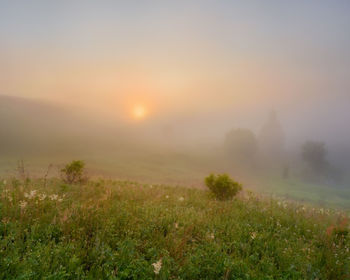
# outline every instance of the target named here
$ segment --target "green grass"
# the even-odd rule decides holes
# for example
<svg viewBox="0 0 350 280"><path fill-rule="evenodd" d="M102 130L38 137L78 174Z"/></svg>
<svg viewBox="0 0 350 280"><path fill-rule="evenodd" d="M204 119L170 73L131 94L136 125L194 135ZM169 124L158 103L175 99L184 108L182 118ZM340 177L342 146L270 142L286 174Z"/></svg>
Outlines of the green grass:
<svg viewBox="0 0 350 280"><path fill-rule="evenodd" d="M259 182L259 186L257 189L260 193L269 194L273 194L277 196L287 198L304 202L310 202L317 205L335 208L340 208L350 210L350 188L342 188L338 186L333 186L311 183L303 182L295 178L285 179L280 178L276 177L266 178L266 177Z"/></svg>
<svg viewBox="0 0 350 280"><path fill-rule="evenodd" d="M172 185L184 185L199 188L204 188L203 178L212 172L219 173L227 173L243 183L246 188L265 195L275 195L279 197L305 202L309 202L322 207L330 207L350 210L350 188L345 186L349 186L350 182L345 182L343 187L308 183L292 176L288 179L283 179L280 174L270 174L258 170L252 170L243 172L233 167L228 167L226 163L219 158L201 155L201 156L196 155L164 152L157 154L145 154L139 153L111 155L105 156L76 157L85 161L92 177L103 175L104 177L122 180L132 180L141 181L147 183L154 183ZM50 170L50 176L58 176L58 172L67 162L73 159L70 157L56 157L52 158L38 157L24 160L28 172L33 177L42 177L47 172L47 168L50 163L56 163ZM0 158L0 176L16 175L17 159L11 158Z"/></svg>
<svg viewBox="0 0 350 280"><path fill-rule="evenodd" d="M204 190L137 183L128 181L96 180L83 185L67 185L56 179L51 179L46 185L42 179L24 182L14 179L0 180L0 279L7 279L350 279L350 243L348 213L259 197L249 192L242 193L235 200L222 202L216 201ZM159 275L153 270L158 262Z"/></svg>

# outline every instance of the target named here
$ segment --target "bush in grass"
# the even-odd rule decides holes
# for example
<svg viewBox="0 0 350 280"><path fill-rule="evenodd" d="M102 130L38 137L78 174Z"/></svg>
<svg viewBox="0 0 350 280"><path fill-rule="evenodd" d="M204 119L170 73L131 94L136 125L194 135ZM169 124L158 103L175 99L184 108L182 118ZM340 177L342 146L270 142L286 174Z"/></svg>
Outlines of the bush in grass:
<svg viewBox="0 0 350 280"><path fill-rule="evenodd" d="M220 174L218 175L212 174L205 178L205 183L206 185L216 198L220 200L226 200L230 199L236 195L242 188L241 184L233 180L226 174Z"/></svg>
<svg viewBox="0 0 350 280"><path fill-rule="evenodd" d="M79 160L75 160L70 163L66 165L62 170L61 168L61 176L64 182L69 184L80 183L81 183L86 180L86 177L84 177L84 173L85 163Z"/></svg>

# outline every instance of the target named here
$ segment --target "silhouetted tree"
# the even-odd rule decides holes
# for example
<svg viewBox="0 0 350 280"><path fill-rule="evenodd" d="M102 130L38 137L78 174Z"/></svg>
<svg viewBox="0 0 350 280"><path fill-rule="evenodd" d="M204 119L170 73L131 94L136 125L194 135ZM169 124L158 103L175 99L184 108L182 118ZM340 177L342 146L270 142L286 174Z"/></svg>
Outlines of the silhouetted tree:
<svg viewBox="0 0 350 280"><path fill-rule="evenodd" d="M329 165L326 159L327 152L325 147L325 143L321 142L313 141L307 141L302 147L302 157L303 159L313 171L319 174L324 174Z"/></svg>
<svg viewBox="0 0 350 280"><path fill-rule="evenodd" d="M226 135L225 144L224 144L227 155L231 160L237 163L242 163L246 164L249 163L249 164L253 163L258 150L258 144L254 133L249 130L245 129L236 129L231 131Z"/></svg>
<svg viewBox="0 0 350 280"><path fill-rule="evenodd" d="M341 183L342 179L342 171L336 167L330 164L327 158L327 151L326 146L324 142L313 141L309 141L304 143L302 147L302 157L303 159L311 170L311 174L306 174L310 178L317 179L321 179L325 183L337 184Z"/></svg>
<svg viewBox="0 0 350 280"><path fill-rule="evenodd" d="M273 110L269 116L268 120L263 126L259 134L258 141L259 139L259 146L262 153L265 158L265 163L267 158L272 162L277 162L279 165L284 156L285 140L285 134L281 124L277 118L276 114Z"/></svg>

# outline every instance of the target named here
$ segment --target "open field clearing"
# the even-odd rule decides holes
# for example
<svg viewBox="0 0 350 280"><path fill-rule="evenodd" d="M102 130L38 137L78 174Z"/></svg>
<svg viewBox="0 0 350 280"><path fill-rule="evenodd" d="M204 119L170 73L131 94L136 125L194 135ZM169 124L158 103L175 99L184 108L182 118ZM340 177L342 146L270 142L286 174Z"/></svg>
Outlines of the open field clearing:
<svg viewBox="0 0 350 280"><path fill-rule="evenodd" d="M260 198L250 192L244 192L232 201L215 201L206 190L145 184L127 181L98 180L79 185L68 185L56 179L23 182L16 179L7 179L0 182L1 199L0 204L0 279L7 279L286 279L349 279L350 260L349 217L348 213L294 203Z"/></svg>

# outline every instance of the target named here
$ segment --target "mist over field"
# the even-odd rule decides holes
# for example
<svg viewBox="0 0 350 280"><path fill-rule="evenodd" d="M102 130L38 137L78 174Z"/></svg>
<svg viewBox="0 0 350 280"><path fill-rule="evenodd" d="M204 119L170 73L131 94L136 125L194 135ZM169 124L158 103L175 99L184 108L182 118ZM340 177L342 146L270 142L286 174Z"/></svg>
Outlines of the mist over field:
<svg viewBox="0 0 350 280"><path fill-rule="evenodd" d="M311 187L318 198L318 185L332 193L341 189L349 199L350 149L350 133L348 127L350 115L349 49L350 45L348 7L347 1L335 1L332 5L326 1L294 2L287 5L273 1L262 4L258 1L238 3L204 1L200 5L195 1L173 3L141 4L84 1L51 3L44 1L20 2L1 3L0 16L0 115L0 134L1 172L5 174L15 167L17 160L23 160L38 173L49 164L60 164L68 159L79 158L86 160L92 174L102 174L110 176L172 182L176 184L186 183L201 186L204 175L211 171L226 172L245 180L248 185L272 193L284 187L282 194L291 194L296 184L303 191ZM308 151L302 150L309 141ZM271 184L282 185L272 189ZM296 198L304 199L301 192Z"/></svg>

